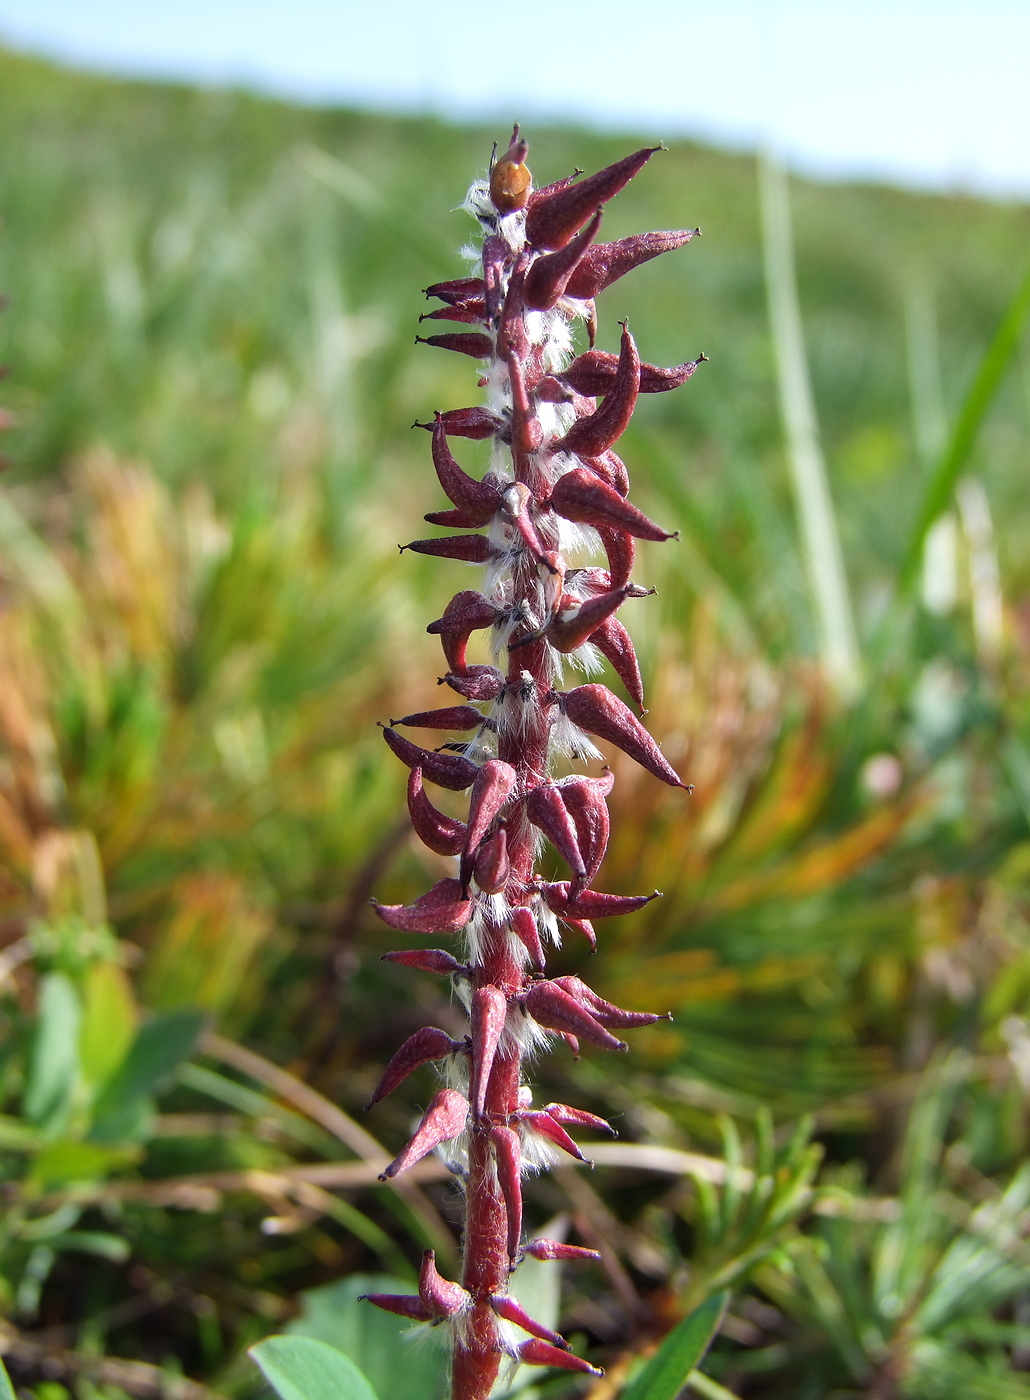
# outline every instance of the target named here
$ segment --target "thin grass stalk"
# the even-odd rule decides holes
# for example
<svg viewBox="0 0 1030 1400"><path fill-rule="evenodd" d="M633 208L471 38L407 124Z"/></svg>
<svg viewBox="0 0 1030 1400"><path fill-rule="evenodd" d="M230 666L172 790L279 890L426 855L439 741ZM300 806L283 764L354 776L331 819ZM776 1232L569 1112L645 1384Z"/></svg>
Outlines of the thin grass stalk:
<svg viewBox="0 0 1030 1400"><path fill-rule="evenodd" d="M919 459L924 470L929 476L947 441L947 424L942 385L937 315L931 288L925 276L908 278L902 291L906 348L906 363L913 434ZM954 610L958 594L958 523L953 511L945 511L931 527L924 543L920 599L927 611L942 617Z"/></svg>
<svg viewBox="0 0 1030 1400"><path fill-rule="evenodd" d="M820 655L827 680L844 701L853 698L861 683L861 663L838 527L827 477L805 349L796 278L787 176L776 158L766 150L760 161L760 192L764 260L770 320L775 353L780 404L803 555L816 621Z"/></svg>

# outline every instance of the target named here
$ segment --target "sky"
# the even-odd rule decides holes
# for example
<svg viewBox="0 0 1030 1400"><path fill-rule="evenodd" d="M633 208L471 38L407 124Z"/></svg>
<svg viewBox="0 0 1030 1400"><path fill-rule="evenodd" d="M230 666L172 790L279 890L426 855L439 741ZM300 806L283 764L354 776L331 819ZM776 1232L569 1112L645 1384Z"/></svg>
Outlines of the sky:
<svg viewBox="0 0 1030 1400"><path fill-rule="evenodd" d="M557 117L661 139L691 136L742 149L766 142L800 171L835 178L874 178L904 184L1030 199L1030 0L636 0L532 0L508 6L448 0L127 0L0 0L0 43L107 72L235 85L306 101L522 122Z"/></svg>

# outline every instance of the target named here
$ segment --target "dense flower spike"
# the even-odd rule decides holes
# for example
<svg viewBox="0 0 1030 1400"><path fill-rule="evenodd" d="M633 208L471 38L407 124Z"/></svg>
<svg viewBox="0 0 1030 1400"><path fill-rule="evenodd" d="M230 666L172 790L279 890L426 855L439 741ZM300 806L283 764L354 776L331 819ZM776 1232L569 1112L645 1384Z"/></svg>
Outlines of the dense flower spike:
<svg viewBox="0 0 1030 1400"><path fill-rule="evenodd" d="M457 871L409 905L375 905L380 920L403 933L460 934L460 956L438 949L384 954L389 962L449 977L471 1017L464 1040L432 1026L414 1033L390 1061L373 1095L373 1104L429 1063L444 1062L450 1083L433 1097L407 1146L383 1174L391 1178L438 1147L464 1186L466 1208L461 1282L443 1280L427 1252L416 1297L372 1294L369 1301L411 1320L452 1325L452 1400L487 1400L504 1359L598 1374L590 1363L569 1353L560 1335L534 1321L511 1294L511 1274L526 1253L539 1260L595 1259L596 1252L550 1240L523 1241L522 1175L558 1149L586 1162L569 1129L613 1131L602 1117L561 1103L534 1109L524 1077L523 1048L560 1037L578 1057L580 1043L616 1052L628 1048L615 1032L655 1023L658 1013L619 1009L574 976L545 978L545 942L558 940L558 921L596 945L593 919L634 912L655 897L603 893L592 888L608 846L611 773L554 776L557 756L597 757L588 734L618 747L671 787L684 786L640 721L602 684L561 690L563 658L605 658L641 710L644 690L632 641L616 614L625 602L651 591L631 582L636 540L663 541L672 537L629 501L629 474L613 447L627 428L640 393L666 392L690 380L704 356L664 369L643 362L624 323L618 353L597 349L594 297L638 265L690 241L692 231L647 233L598 245L603 207L661 148L647 147L589 177L570 176L534 192L525 142L516 126L507 148L465 203L484 231L480 274L431 285L425 293L443 304L421 318L469 326L418 339L484 362L485 405L439 412L418 425L430 431L433 467L449 507L426 515L429 523L465 532L412 541L405 550L486 567L483 589L458 592L426 630L441 639L448 685L465 703L411 713L383 728L387 744L409 769L408 806L416 836L436 855L457 858ZM479 478L459 465L448 443L452 437L491 444ZM438 811L422 784L470 792L465 820ZM545 882L535 866L545 838L569 867L570 880ZM405 738L396 725L460 735L432 751ZM489 661L468 658L476 632L488 632ZM569 557L598 541L608 564ZM572 349L574 322L584 322L589 343L577 356Z"/></svg>

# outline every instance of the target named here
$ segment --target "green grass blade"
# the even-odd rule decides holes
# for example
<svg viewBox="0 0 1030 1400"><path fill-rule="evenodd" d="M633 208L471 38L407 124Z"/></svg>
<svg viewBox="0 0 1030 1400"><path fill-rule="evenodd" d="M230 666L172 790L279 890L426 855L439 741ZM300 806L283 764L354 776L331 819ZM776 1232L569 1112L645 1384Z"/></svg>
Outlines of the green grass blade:
<svg viewBox="0 0 1030 1400"><path fill-rule="evenodd" d="M827 678L840 695L851 697L859 686L861 667L856 632L836 517L828 483L804 343L795 269L788 186L785 172L769 154L760 164L763 253L781 408L805 565L815 609L821 659Z"/></svg>
<svg viewBox="0 0 1030 1400"><path fill-rule="evenodd" d="M1028 267L990 345L981 361L943 453L928 484L910 536L899 577L898 593L907 597L919 575L924 542L929 529L948 506L957 481L970 459L981 426L1009 364L1018 347L1022 327L1030 311L1030 267Z"/></svg>
<svg viewBox="0 0 1030 1400"><path fill-rule="evenodd" d="M721 1292L712 1296L680 1322L666 1338L657 1352L623 1393L622 1400L675 1400L706 1353L717 1331L729 1301L729 1292Z"/></svg>
<svg viewBox="0 0 1030 1400"><path fill-rule="evenodd" d="M7 1371L2 1359L0 1359L0 1400L16 1400L15 1393Z"/></svg>

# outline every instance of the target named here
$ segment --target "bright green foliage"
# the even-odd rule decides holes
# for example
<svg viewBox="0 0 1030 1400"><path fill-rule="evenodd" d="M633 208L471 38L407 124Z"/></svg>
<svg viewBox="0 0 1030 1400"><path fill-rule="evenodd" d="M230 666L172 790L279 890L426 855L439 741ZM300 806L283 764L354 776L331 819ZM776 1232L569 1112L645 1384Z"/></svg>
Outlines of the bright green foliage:
<svg viewBox="0 0 1030 1400"><path fill-rule="evenodd" d="M767 1295L820 1336L849 1383L874 1389L890 1381L899 1394L929 1400L960 1384L963 1392L987 1398L1030 1394L1030 1383L1011 1374L1006 1347L1022 1343L1028 1335L1024 1323L1001 1321L999 1316L1030 1286L1030 1257L1021 1237L1030 1194L1030 1171L1024 1163L1009 1179L996 1185L972 1172L969 1150L961 1141L948 1144L946 1135L971 1066L958 1053L930 1070L914 1104L903 1146L899 1194L882 1223L865 1223L855 1207L820 1225L816 1233L797 1238L776 1261L758 1271L758 1282ZM970 1194L970 1182L978 1181L977 1197Z"/></svg>
<svg viewBox="0 0 1030 1400"><path fill-rule="evenodd" d="M715 1294L683 1319L665 1339L659 1349L622 1393L621 1400L674 1400L681 1393L691 1374L701 1363L718 1329L729 1300L729 1294L724 1292Z"/></svg>
<svg viewBox="0 0 1030 1400"><path fill-rule="evenodd" d="M294 1336L313 1338L341 1350L367 1378L378 1395L398 1400L441 1400L446 1393L448 1360L442 1335L435 1340L428 1336L413 1344L411 1322L376 1308L361 1299L368 1292L405 1293L412 1288L412 1280L380 1275L358 1274L301 1295L302 1315L291 1324L288 1331Z"/></svg>
<svg viewBox="0 0 1030 1400"><path fill-rule="evenodd" d="M378 1400L376 1393L361 1372L338 1349L310 1338L294 1336L270 1338L251 1349L251 1354L282 1400Z"/></svg>

